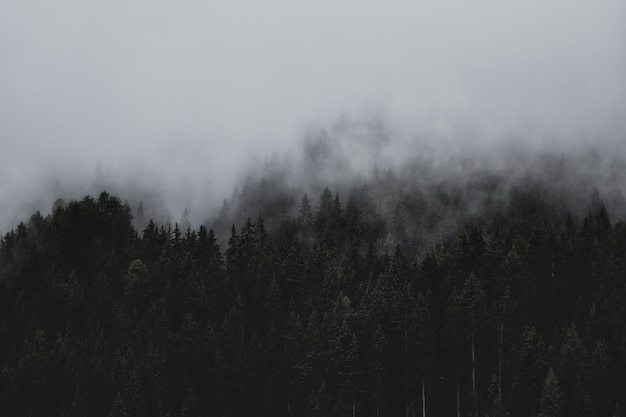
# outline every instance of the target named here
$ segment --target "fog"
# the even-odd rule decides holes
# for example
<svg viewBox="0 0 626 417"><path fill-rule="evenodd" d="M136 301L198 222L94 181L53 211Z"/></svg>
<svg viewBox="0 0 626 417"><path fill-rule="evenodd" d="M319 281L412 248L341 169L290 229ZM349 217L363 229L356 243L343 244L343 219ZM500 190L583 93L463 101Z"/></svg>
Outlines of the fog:
<svg viewBox="0 0 626 417"><path fill-rule="evenodd" d="M481 155L497 165L503 152L586 152L594 148L608 163L626 152L626 5L622 0L579 1L575 0L384 1L210 1L84 1L6 0L0 3L0 230L5 232L38 209L47 214L56 198L78 198L107 189L132 202L149 201L148 214L177 219L187 206L196 223L209 217L256 166L271 161L297 165L308 142L328 131L338 154L334 165L324 167L327 178L396 165L424 155L441 166L461 155Z"/></svg>

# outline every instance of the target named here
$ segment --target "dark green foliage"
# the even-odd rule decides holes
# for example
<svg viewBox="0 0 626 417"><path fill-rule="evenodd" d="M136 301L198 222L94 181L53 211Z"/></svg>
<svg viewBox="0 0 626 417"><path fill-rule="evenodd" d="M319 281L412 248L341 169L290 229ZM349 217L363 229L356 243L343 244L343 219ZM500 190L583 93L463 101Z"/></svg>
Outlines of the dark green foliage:
<svg viewBox="0 0 626 417"><path fill-rule="evenodd" d="M550 368L546 377L541 398L538 417L560 417L565 415L563 408L563 401L559 382L552 368Z"/></svg>
<svg viewBox="0 0 626 417"><path fill-rule="evenodd" d="M233 224L228 241L219 243L213 229L161 226L141 218L134 222L143 226L141 236L132 226L129 208L109 194L67 203L58 201L49 217L36 214L3 237L0 246L0 415L179 416L400 416L417 415L438 416L461 415L517 416L617 416L626 394L626 227L596 198L583 219L567 213L567 207L552 205L548 190L537 186L515 188L509 201L484 210L488 216L452 226L445 216L468 208L462 192L491 192L502 186L497 179L473 178L467 191L445 182L429 192L418 192L381 175L378 184L353 190L344 205L337 193L325 188L315 208L305 195L293 219L287 210L277 217ZM250 184L242 193L249 207L262 204L257 212L271 214L298 201L277 190L260 193ZM392 203L373 200L378 187L397 187L400 198ZM436 242L434 236L446 226L446 236ZM261 181L259 186L270 190L270 183Z"/></svg>

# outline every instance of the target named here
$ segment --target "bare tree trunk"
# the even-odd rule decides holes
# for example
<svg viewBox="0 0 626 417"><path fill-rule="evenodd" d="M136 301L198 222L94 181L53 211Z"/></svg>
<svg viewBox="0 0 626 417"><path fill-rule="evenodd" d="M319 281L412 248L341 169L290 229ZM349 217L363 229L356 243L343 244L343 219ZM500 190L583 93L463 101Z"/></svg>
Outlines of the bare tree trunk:
<svg viewBox="0 0 626 417"><path fill-rule="evenodd" d="M409 395L405 394L405 417L409 417L409 403L408 396Z"/></svg>
<svg viewBox="0 0 626 417"><path fill-rule="evenodd" d="M459 365L457 365L457 370L456 387L457 413L457 417L459 417L461 416L460 409L460 396L459 377Z"/></svg>
<svg viewBox="0 0 626 417"><path fill-rule="evenodd" d="M423 376L422 379L422 417L426 417L426 406L425 387L425 380Z"/></svg>
<svg viewBox="0 0 626 417"><path fill-rule="evenodd" d="M499 352L499 365L498 374L499 372L498 379L498 398L499 402L501 400L502 376L502 360L503 338L503 332L504 320L501 321L500 331Z"/></svg>
<svg viewBox="0 0 626 417"><path fill-rule="evenodd" d="M404 336L405 366L405 417L409 417L409 413L410 409L409 405L408 368L408 314L405 310Z"/></svg>
<svg viewBox="0 0 626 417"><path fill-rule="evenodd" d="M471 333L471 337L472 369L472 396L474 416L477 417L476 396L476 378L475 343L475 338L473 330Z"/></svg>
<svg viewBox="0 0 626 417"><path fill-rule="evenodd" d="M499 352L499 367L498 374L499 372L498 379L498 400L501 401L502 377L502 358L503 342L503 338L504 320L506 312L506 298L505 298L501 323L500 329Z"/></svg>
<svg viewBox="0 0 626 417"><path fill-rule="evenodd" d="M474 334L472 331L471 336L471 344L472 364L472 393L475 394L476 388L475 367L475 347Z"/></svg>
<svg viewBox="0 0 626 417"><path fill-rule="evenodd" d="M187 387L187 370L188 364L187 366L188 353L188 349L189 348L185 347L184 370L183 381L184 388L185 387Z"/></svg>
<svg viewBox="0 0 626 417"><path fill-rule="evenodd" d="M356 395L353 391L352 402L352 417L356 417Z"/></svg>
<svg viewBox="0 0 626 417"><path fill-rule="evenodd" d="M376 417L379 417L380 415L380 397L381 383L381 379L380 372L377 372L377 386L376 405Z"/></svg>

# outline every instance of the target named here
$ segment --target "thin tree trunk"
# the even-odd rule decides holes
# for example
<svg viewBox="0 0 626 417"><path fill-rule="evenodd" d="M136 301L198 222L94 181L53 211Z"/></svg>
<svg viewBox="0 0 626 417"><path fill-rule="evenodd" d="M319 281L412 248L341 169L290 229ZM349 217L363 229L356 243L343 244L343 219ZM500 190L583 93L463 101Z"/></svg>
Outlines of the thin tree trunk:
<svg viewBox="0 0 626 417"><path fill-rule="evenodd" d="M409 417L409 403L408 396L409 395L405 394L405 417Z"/></svg>
<svg viewBox="0 0 626 417"><path fill-rule="evenodd" d="M499 367L498 374L499 372L498 379L498 399L501 403L502 374L502 359L503 341L503 337L504 319L506 312L506 297L505 299L503 307L503 312L500 329L499 352Z"/></svg>
<svg viewBox="0 0 626 417"><path fill-rule="evenodd" d="M187 386L187 363L188 353L188 349L186 346L185 350L184 369L184 379L183 384L186 388Z"/></svg>
<svg viewBox="0 0 626 417"><path fill-rule="evenodd" d="M288 373L287 380L287 415L290 415L290 386L291 386L289 374Z"/></svg>
<svg viewBox="0 0 626 417"><path fill-rule="evenodd" d="M408 384L409 386L408 377L408 314L405 310L404 344L405 356L405 417L409 417L409 389Z"/></svg>
<svg viewBox="0 0 626 417"><path fill-rule="evenodd" d="M456 386L456 390L457 410L457 417L459 417L461 416L460 409L460 396L459 377L459 366L457 363L457 371Z"/></svg>
<svg viewBox="0 0 626 417"><path fill-rule="evenodd" d="M352 400L352 417L356 417L356 395L357 394L353 393Z"/></svg>
<svg viewBox="0 0 626 417"><path fill-rule="evenodd" d="M502 358L503 336L503 329L504 323L502 320L500 328L500 337L499 358L499 367L498 388L498 397L499 401L501 399L502 383Z"/></svg>
<svg viewBox="0 0 626 417"><path fill-rule="evenodd" d="M377 374L377 386L376 405L376 417L380 417L380 398L381 384L381 380L380 371L378 371Z"/></svg>
<svg viewBox="0 0 626 417"><path fill-rule="evenodd" d="M474 396L476 389L475 364L475 345L474 334L472 331L471 336L471 345L472 365L472 392Z"/></svg>
<svg viewBox="0 0 626 417"><path fill-rule="evenodd" d="M503 335L503 330L504 322L502 319L500 329L499 354L499 365L498 374L499 372L498 379L498 399L500 402L501 398L502 374L502 357Z"/></svg>
<svg viewBox="0 0 626 417"><path fill-rule="evenodd" d="M472 368L472 392L473 402L474 416L477 417L476 398L476 375L475 352L475 340L474 333L472 330L471 334L471 338Z"/></svg>
<svg viewBox="0 0 626 417"><path fill-rule="evenodd" d="M422 417L426 417L426 406L425 387L425 380L423 376L422 379Z"/></svg>

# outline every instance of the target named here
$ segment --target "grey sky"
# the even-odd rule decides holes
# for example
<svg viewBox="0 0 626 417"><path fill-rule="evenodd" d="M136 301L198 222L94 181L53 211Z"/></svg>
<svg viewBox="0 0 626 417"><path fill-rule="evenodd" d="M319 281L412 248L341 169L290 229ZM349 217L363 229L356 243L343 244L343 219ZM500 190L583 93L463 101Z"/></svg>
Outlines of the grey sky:
<svg viewBox="0 0 626 417"><path fill-rule="evenodd" d="M97 191L89 188L94 181L151 184L159 192L166 190L176 199L222 198L250 156L283 152L298 145L307 127L330 124L343 114L356 119L381 116L405 138L394 147L401 153L414 133L435 132L438 137L454 136L461 131L474 131L473 140L493 141L512 134L534 143L606 139L615 143L626 142L626 3L622 0L509 0L445 1L289 0L244 1L154 0L2 0L0 4L0 227L4 231L29 213L14 213L24 207L48 210L54 194L71 188L77 194Z"/></svg>

